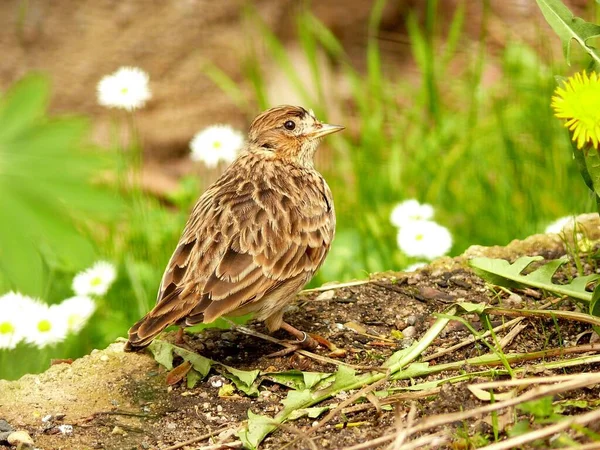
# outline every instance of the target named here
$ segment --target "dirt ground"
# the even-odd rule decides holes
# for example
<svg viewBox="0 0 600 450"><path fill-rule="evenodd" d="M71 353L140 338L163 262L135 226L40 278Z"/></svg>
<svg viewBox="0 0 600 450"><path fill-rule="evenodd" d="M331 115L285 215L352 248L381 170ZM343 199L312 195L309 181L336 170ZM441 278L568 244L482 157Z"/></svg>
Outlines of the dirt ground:
<svg viewBox="0 0 600 450"><path fill-rule="evenodd" d="M226 397L218 397L220 385L228 382L214 372L190 390L182 382L170 387L166 384L167 371L156 363L150 354L123 353L123 342L116 342L109 347L68 364L55 365L43 374L26 376L15 382L0 381L0 419L5 419L13 428L27 430L38 449L132 449L205 448L207 439L187 446L172 447L211 432L218 436L224 427L230 430L247 419L247 410L273 417L281 408L281 401L287 394L286 387L266 381L262 383L258 397L248 397L241 393ZM451 303L458 301L501 305L517 309L537 307L548 298L539 291L523 290L497 295L465 265L468 257L484 255L514 260L517 256L539 254L550 260L564 254L564 245L556 235L537 235L504 247L472 247L462 257L442 260L415 273L394 273L378 274L365 284L301 295L286 317L296 327L324 337L346 352L339 360L356 366L376 367L394 352L418 340L435 320L434 313L444 312ZM271 434L262 444L263 449L340 449L393 432L397 421L405 421L412 402L416 402L418 418L442 413L466 410L485 404L473 396L464 383L445 384L437 395L396 403L391 410L377 412L369 402L340 415L311 435L312 443L301 437L317 419L300 419ZM296 369L307 371L335 372L335 366L296 354L273 358L266 356L282 348L278 345L235 331L210 330L187 338L187 346L205 356L239 369L259 369L268 372ZM532 318L505 350L507 354L589 343L591 335L589 325L571 321ZM447 448L473 448L461 435L490 434L490 426L481 418L452 424L447 430L453 438ZM468 337L470 332L460 322L451 322L423 356L431 355ZM429 363L442 364L488 353L482 344L471 344ZM598 387L573 391L560 397L597 401L600 391ZM587 234L592 239L600 239L600 222L591 214L587 219ZM547 372L543 375L600 371L600 364ZM410 384L410 380L390 382L381 388L397 388ZM481 328L478 316L467 316L473 328ZM576 308L575 302L566 301L557 308L571 310ZM73 425L72 433L61 433L58 425ZM451 375L442 373L418 381L422 382ZM463 366L462 373L468 373L482 368ZM493 326L502 323L502 317L492 316ZM251 328L265 333L261 324L250 324ZM320 347L315 353L326 356L331 352ZM348 396L340 396L325 403L338 403ZM275 336L284 339L286 334L277 332ZM172 341L175 336L171 333L164 338Z"/></svg>

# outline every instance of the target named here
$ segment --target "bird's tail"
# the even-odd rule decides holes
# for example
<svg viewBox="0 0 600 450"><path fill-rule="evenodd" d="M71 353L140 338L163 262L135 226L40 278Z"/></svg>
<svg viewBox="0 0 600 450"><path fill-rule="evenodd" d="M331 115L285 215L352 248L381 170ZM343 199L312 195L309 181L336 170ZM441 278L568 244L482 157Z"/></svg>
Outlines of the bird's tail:
<svg viewBox="0 0 600 450"><path fill-rule="evenodd" d="M148 346L157 335L170 325L174 324L187 315L192 305L188 308L181 308L187 303L180 298L178 302L168 301L163 301L156 305L154 309L147 314L130 328L128 341L125 347L125 351L138 351L143 349Z"/></svg>

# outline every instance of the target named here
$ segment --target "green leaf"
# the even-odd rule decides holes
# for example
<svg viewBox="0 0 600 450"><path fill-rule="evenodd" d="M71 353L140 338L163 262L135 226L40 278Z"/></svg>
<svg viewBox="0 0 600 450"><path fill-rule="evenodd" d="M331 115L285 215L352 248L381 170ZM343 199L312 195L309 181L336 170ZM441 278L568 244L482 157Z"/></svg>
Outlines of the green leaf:
<svg viewBox="0 0 600 450"><path fill-rule="evenodd" d="M474 258L469 261L470 265L478 275L495 285L510 287L516 287L524 285L546 290L561 295L565 295L589 302L592 298L592 294L586 290L586 286L593 281L600 279L600 275L595 274L574 278L569 284L559 285L552 283L552 277L558 268L567 262L566 258L557 259L549 262L527 275L520 274L531 262L542 260L542 257L525 257L518 258L512 265L507 260L487 258Z"/></svg>
<svg viewBox="0 0 600 450"><path fill-rule="evenodd" d="M399 379L410 379L425 375L429 373L429 362L416 362L411 364L404 369L397 372L393 374L392 379L398 380Z"/></svg>
<svg viewBox="0 0 600 450"><path fill-rule="evenodd" d="M148 347L157 362L162 365L168 370L173 370L173 353L177 354L186 361L191 363L193 368L202 379L209 373L211 367L214 363L214 361L192 352L159 339L155 339Z"/></svg>
<svg viewBox="0 0 600 450"><path fill-rule="evenodd" d="M288 370L290 371L276 372L265 374L265 378L293 389L300 390L309 389L315 386L321 381L333 376L331 373L309 372L304 372L297 370Z"/></svg>
<svg viewBox="0 0 600 450"><path fill-rule="evenodd" d="M319 382L332 376L333 375L329 373L311 372L302 372L305 388L309 389L313 387L319 383Z"/></svg>
<svg viewBox="0 0 600 450"><path fill-rule="evenodd" d="M598 284L597 284L593 292L589 307L589 314L596 317L600 317L600 283Z"/></svg>
<svg viewBox="0 0 600 450"><path fill-rule="evenodd" d="M48 102L49 94L49 83L45 77L38 75L29 75L18 81L2 99L0 103L0 141L4 142L18 135L28 128L37 120L43 116Z"/></svg>
<svg viewBox="0 0 600 450"><path fill-rule="evenodd" d="M154 358L158 363L162 365L168 370L173 370L173 346L167 342L157 339L155 339L148 347Z"/></svg>
<svg viewBox="0 0 600 450"><path fill-rule="evenodd" d="M575 142L571 141L573 158L574 159L586 186L591 190L589 191L595 192L594 185L586 164L586 159L583 151L578 149Z"/></svg>
<svg viewBox="0 0 600 450"><path fill-rule="evenodd" d="M302 417L306 416L312 419L318 418L318 417L331 408L325 405L324 407L316 407L304 408L298 409L292 412L288 418L288 420L296 420Z"/></svg>
<svg viewBox="0 0 600 450"><path fill-rule="evenodd" d="M182 357L185 361L189 361L192 365L193 369L197 371L202 378L206 377L210 371L211 366L214 364L214 361L198 354L184 349L180 347L173 346L173 352L177 354Z"/></svg>
<svg viewBox="0 0 600 450"><path fill-rule="evenodd" d="M238 432L238 436L242 442L245 448L248 448L253 450L258 448L258 446L265 436L266 436L277 428L277 426L270 417L255 414L250 410L248 410L248 421L246 427Z"/></svg>
<svg viewBox="0 0 600 450"><path fill-rule="evenodd" d="M335 375L335 379L333 384L330 389L334 391L339 389L343 389L344 387L352 385L358 381L358 378L355 374L355 370L352 368L345 365L340 365Z"/></svg>
<svg viewBox="0 0 600 450"><path fill-rule="evenodd" d="M472 313L481 314L483 313L486 306L487 305L481 304L477 304L466 302L460 302L456 305L463 309L466 313Z"/></svg>
<svg viewBox="0 0 600 450"><path fill-rule="evenodd" d="M89 132L89 120L79 117L47 118L46 113L50 86L46 78L35 75L25 77L13 85L0 100L0 210L11 213L4 214L0 230L0 284L31 295L41 295L48 289L47 278L48 268L64 272L76 272L91 264L96 257L95 248L89 237L90 225L97 233L105 219L115 219L120 210L120 201L116 193L109 194L91 181L108 167L111 160L105 152L89 151L85 142Z"/></svg>
<svg viewBox="0 0 600 450"><path fill-rule="evenodd" d="M587 170L593 186L592 191L595 192L596 196L600 196L600 155L597 150L592 148L593 149L585 149L581 152L584 153L584 158Z"/></svg>
<svg viewBox="0 0 600 450"><path fill-rule="evenodd" d="M187 389L192 389L196 386L198 382L204 378L200 373L192 368L188 373L186 377L187 385Z"/></svg>
<svg viewBox="0 0 600 450"><path fill-rule="evenodd" d="M219 364L224 370L222 373L223 376L231 380L239 390L250 396L254 396L258 395L258 383L254 383L260 372L260 370L246 371L236 369L225 365Z"/></svg>
<svg viewBox="0 0 600 450"><path fill-rule="evenodd" d="M545 18L561 40L564 55L568 64L570 64L570 60L571 40L577 41L588 54L592 57L596 64L600 64L600 58L593 48L587 45L587 41L592 38L600 35L600 26L585 21L579 17L575 17L571 11L559 0L536 0Z"/></svg>
<svg viewBox="0 0 600 450"><path fill-rule="evenodd" d="M287 397L280 402L283 404L286 411L292 411L302 407L311 400L312 396L312 392L307 389L299 391L300 390L293 390L289 391Z"/></svg>
<svg viewBox="0 0 600 450"><path fill-rule="evenodd" d="M543 419L551 417L555 415L553 404L553 396L547 396L539 399L522 403L517 406L518 409L522 411L533 415L537 419Z"/></svg>

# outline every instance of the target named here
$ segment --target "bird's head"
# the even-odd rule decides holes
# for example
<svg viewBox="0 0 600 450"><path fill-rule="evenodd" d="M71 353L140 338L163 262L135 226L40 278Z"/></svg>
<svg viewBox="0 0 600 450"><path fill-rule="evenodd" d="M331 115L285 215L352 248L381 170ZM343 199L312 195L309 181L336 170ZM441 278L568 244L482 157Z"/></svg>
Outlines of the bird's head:
<svg viewBox="0 0 600 450"><path fill-rule="evenodd" d="M308 111L302 107L285 105L272 108L262 113L253 120L249 132L249 142L251 146L262 152L269 152L273 158L290 159L299 164L312 166L314 154L321 138L326 135L342 130L344 126L325 124L316 119L312 111Z"/></svg>

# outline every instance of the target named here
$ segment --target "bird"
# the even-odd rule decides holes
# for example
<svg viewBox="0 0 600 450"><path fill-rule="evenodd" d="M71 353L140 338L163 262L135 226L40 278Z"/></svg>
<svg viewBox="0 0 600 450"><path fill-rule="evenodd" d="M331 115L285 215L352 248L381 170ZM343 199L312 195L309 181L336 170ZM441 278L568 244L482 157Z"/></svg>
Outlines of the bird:
<svg viewBox="0 0 600 450"><path fill-rule="evenodd" d="M138 351L149 345L157 335L170 325L180 325L181 329L201 323L210 323L220 317L232 317L253 313L256 320L263 321L270 333L282 328L306 346L316 347L316 340L283 320L284 310L322 265L328 253L335 234L336 219L332 193L325 179L314 167L314 155L322 137L343 130L343 126L328 124L319 121L312 111L298 106L282 105L266 110L251 122L246 143L238 156L214 183L200 196L192 210L175 250L166 267L159 288L155 307L130 328L126 351Z"/></svg>

